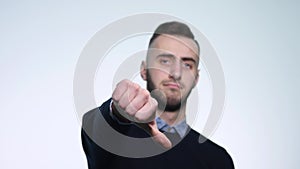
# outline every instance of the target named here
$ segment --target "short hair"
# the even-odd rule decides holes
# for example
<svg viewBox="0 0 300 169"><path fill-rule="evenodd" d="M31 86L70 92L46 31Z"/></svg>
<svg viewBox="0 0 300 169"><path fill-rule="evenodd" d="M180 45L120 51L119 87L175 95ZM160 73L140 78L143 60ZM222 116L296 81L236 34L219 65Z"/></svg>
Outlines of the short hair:
<svg viewBox="0 0 300 169"><path fill-rule="evenodd" d="M185 37L193 40L196 44L198 48L198 57L200 53L200 47L197 41L194 36L194 35L190 29L186 24L180 22L174 21L171 22L167 22L160 25L157 28L154 32L149 42L149 46L148 44L149 48L150 46L156 38L163 34L172 35L176 35Z"/></svg>

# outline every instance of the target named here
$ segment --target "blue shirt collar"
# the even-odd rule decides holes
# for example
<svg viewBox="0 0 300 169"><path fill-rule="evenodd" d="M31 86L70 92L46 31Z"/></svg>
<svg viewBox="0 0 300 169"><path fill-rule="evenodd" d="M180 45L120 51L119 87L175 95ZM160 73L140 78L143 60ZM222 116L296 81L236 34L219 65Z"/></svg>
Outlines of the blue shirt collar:
<svg viewBox="0 0 300 169"><path fill-rule="evenodd" d="M187 124L185 119L181 121L181 122L176 125L172 126L169 126L164 120L159 117L157 117L156 120L157 125L158 129L162 131L174 133L177 132L180 136L182 138L184 137L188 128L188 124Z"/></svg>

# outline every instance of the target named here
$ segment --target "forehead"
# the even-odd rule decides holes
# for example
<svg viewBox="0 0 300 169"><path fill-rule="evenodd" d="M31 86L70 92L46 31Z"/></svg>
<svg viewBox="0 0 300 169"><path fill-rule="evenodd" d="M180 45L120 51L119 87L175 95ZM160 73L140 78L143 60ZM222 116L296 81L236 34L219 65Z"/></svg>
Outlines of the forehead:
<svg viewBox="0 0 300 169"><path fill-rule="evenodd" d="M151 48L155 48L160 50L158 51L162 51L170 53L178 57L192 57L196 60L198 61L198 48L194 40L181 36L164 35L160 35L155 39L151 45Z"/></svg>

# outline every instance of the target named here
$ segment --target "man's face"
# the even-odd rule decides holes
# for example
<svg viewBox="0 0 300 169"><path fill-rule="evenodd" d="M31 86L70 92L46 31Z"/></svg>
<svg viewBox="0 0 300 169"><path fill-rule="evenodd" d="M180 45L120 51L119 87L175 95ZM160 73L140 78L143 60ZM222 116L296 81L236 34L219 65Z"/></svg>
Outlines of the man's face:
<svg viewBox="0 0 300 169"><path fill-rule="evenodd" d="M164 93L167 99L166 111L172 111L179 110L182 104L185 104L188 97L191 91L198 81L198 68L199 58L197 54L198 50L196 43L191 39L184 37L179 36L161 35L154 40L149 50L146 63L142 64L141 74L143 78L147 81L147 88L150 92L155 89L158 89Z"/></svg>

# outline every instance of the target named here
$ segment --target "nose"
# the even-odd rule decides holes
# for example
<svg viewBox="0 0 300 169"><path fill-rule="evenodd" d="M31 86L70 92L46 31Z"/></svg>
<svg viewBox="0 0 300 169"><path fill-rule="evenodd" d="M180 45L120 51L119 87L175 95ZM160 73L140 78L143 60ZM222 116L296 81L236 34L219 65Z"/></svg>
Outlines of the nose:
<svg viewBox="0 0 300 169"><path fill-rule="evenodd" d="M170 73L169 74L170 78L173 78L175 80L179 80L181 79L182 71L182 67L180 61L177 62L173 64L172 65L170 69Z"/></svg>

